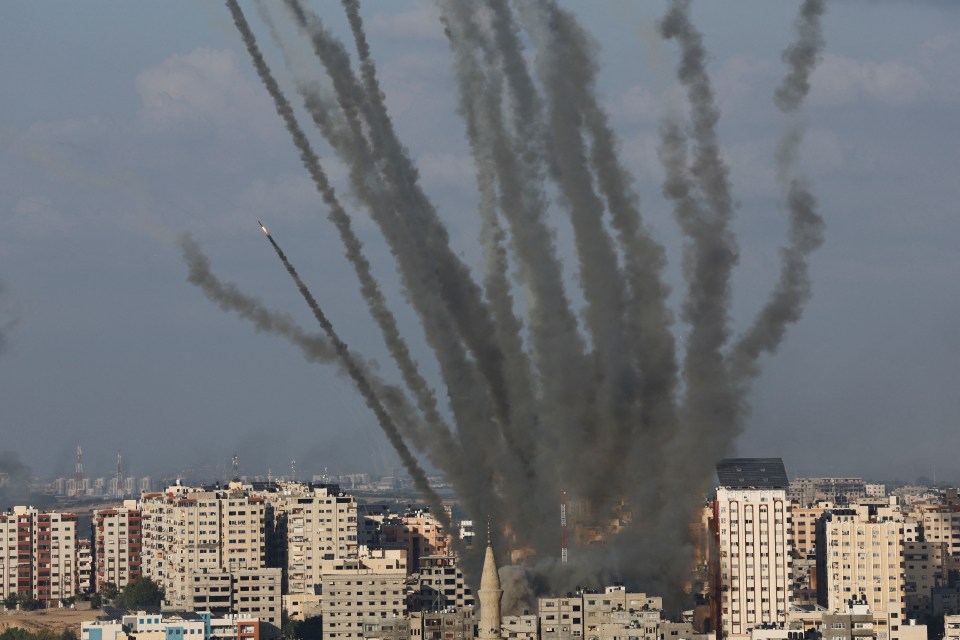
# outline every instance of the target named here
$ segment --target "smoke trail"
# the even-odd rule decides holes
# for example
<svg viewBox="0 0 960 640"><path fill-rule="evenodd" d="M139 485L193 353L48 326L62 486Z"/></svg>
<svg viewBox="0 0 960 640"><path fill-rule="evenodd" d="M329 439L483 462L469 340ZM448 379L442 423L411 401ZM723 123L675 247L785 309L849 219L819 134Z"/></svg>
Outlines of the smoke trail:
<svg viewBox="0 0 960 640"><path fill-rule="evenodd" d="M441 19L445 24L449 43L455 56L459 91L460 111L466 124L467 136L476 166L482 241L486 256L485 290L496 326L497 343L501 345L504 359L504 374L513 396L510 407L510 435L519 451L533 452L535 444L534 436L539 422L535 407L534 386L531 377L531 364L524 349L522 337L523 324L514 312L514 300L508 273L509 261L505 245L506 235L498 219L497 202L498 155L496 150L498 140L491 140L503 129L499 117L502 89L499 79L483 72L475 56L457 42L473 43L476 39L476 26L472 24L474 7L458 3L445 2ZM514 156L507 154L508 165Z"/></svg>
<svg viewBox="0 0 960 640"><path fill-rule="evenodd" d="M783 51L782 59L790 67L790 71L774 94L775 104L785 113L791 113L798 110L810 89L810 77L817 63L825 43L821 31L820 19L827 9L823 0L804 0L795 24L798 39Z"/></svg>
<svg viewBox="0 0 960 640"><path fill-rule="evenodd" d="M347 256L359 278L364 296L373 308L379 299L383 310L382 294L370 270L369 263L363 255L361 244L353 231L349 217L343 209L319 162L318 158L296 121L292 108L273 77L256 43L255 38L236 0L227 0L227 5L261 80L273 99L278 113L283 119L300 153L301 159L314 181L318 190L329 207L329 217L337 228L346 251ZM376 397L372 395L373 399L367 398L367 403L376 402L376 407L371 407L414 480L425 496L430 498L432 507L440 503L419 466ZM356 375L363 379L363 386L355 379L357 386L365 396L374 392L351 358L348 371L352 377ZM449 529L446 513L442 508L436 511L438 518L445 527ZM331 336L337 355L343 360L344 355ZM281 253L271 237L271 242L282 258ZM390 424L384 424L384 415ZM372 309L376 317L378 309ZM319 307L313 311L316 315Z"/></svg>
<svg viewBox="0 0 960 640"><path fill-rule="evenodd" d="M363 253L361 244L353 230L351 220L340 203L321 165L318 157L296 120L292 108L269 69L257 45L253 34L236 0L227 0L228 7L262 82L274 101L277 112L282 118L300 154L301 160L329 208L328 217L337 229L349 260L361 284L361 292L373 317L381 328L388 346L401 368L405 372L420 407L431 405L432 394L423 379L417 374L408 350L397 329L395 319L388 309L378 284ZM455 443L447 442L449 454L456 454ZM437 424L435 409L431 415L431 424ZM424 440L426 436L419 436L418 440Z"/></svg>
<svg viewBox="0 0 960 640"><path fill-rule="evenodd" d="M541 444L579 438L587 411L588 366L584 353L584 346L564 288L562 274L554 243L554 231L547 226L545 218L547 208L543 185L546 158L543 147L543 128L540 102L526 68L517 32L508 6L502 1L489 2L493 43L479 36L476 28L470 28L469 5L454 2L445 4L447 14L462 26L464 42L455 37L447 38L458 59L470 60L470 46L482 48L488 77L497 79L502 73L510 90L512 136L502 118L501 105L482 90L470 88L463 70L457 74L461 92L477 102L478 117L482 118L478 133L491 150L500 190L499 206L509 226L515 258L528 293L529 339L541 397L539 411ZM548 446L539 456L538 474L555 478L576 465L573 461L565 460L557 448ZM557 489L555 481L551 493Z"/></svg>
<svg viewBox="0 0 960 640"><path fill-rule="evenodd" d="M415 276L408 274L406 283L415 304L422 299L412 288L412 284L425 277L436 282L436 289L475 359L493 401L501 431L505 437L509 437L504 430L509 412L509 393L502 376L502 354L498 345L492 340L495 330L487 308L483 303L480 289L472 279L466 267L449 248L449 237L432 204L419 187L419 175L396 136L381 99L372 61L368 57L363 64L368 79L377 90L362 95L350 71L349 59L341 46L324 27L317 16L306 11L299 0L285 0L298 23L311 36L316 52L334 83L342 108L348 113L359 111L364 114L375 157L381 161L381 170L393 193L398 211L407 227L416 231L410 235L416 246L400 248L399 254L427 261ZM350 22L361 54L369 54L358 13Z"/></svg>
<svg viewBox="0 0 960 640"><path fill-rule="evenodd" d="M270 233L264 233L327 337L340 363L354 383L370 409L374 412L381 427L387 436L417 488L427 501L437 518L445 528L449 529L450 523L439 497L430 486L426 475L405 442L397 426L385 408L359 363L339 336L310 291Z"/></svg>
<svg viewBox="0 0 960 640"><path fill-rule="evenodd" d="M686 393L683 422L686 428L678 430L677 440L681 450L689 450L698 446L711 452L709 456L722 456L732 444L732 437L741 424L742 408L730 385L723 348L729 338L730 273L738 258L736 242L729 228L733 208L726 166L721 157L715 130L719 118L709 77L706 72L706 54L701 37L689 20L689 0L672 0L667 13L659 24L664 38L677 40L682 52L677 77L686 88L691 108L693 143L693 156L688 173L685 166L665 165L668 171L664 191L675 203L675 214L684 232L690 239L685 262L688 293L682 307L682 318L690 325L684 362ZM679 129L664 126L661 156L686 159L685 141ZM706 438L695 445L691 438ZM701 205L693 184L704 201Z"/></svg>
<svg viewBox="0 0 960 640"><path fill-rule="evenodd" d="M463 448L474 453L478 468L482 470L464 498L480 506L479 514L497 514L503 507L514 508L514 504L499 505L489 493L491 480L502 486L521 483L512 464L505 464L497 440L489 435L490 419L487 400L481 390L487 389L497 411L497 423L503 429L508 411L500 371L502 356L492 339L494 332L487 309L482 303L479 292L463 265L450 250L447 233L429 202L416 184L416 171L395 139L390 122L369 114L368 100L379 100L379 95L361 99L345 53L314 15L306 13L296 0L286 2L299 25L307 31L334 85L341 108L346 112L366 114L373 150L390 192L379 196L371 192L369 177L360 185L353 173L355 192L368 203L374 219L381 227L401 268L401 274L444 375ZM349 166L356 166L368 153L361 142L361 129L354 132L357 143L341 155ZM485 375L475 381L474 365L466 358L455 334L450 331L457 327L476 359L476 365ZM382 209L384 199L400 210L396 213Z"/></svg>
<svg viewBox="0 0 960 640"><path fill-rule="evenodd" d="M802 138L801 126L794 121L782 136L777 155L778 178L786 185L786 201L789 214L789 243L781 252L781 264L778 282L768 301L746 333L735 344L731 357L732 373L740 384L759 373L756 362L762 352L774 353L782 340L787 325L800 319L803 306L812 294L806 258L822 244L824 223L817 211L816 200L805 181L792 176L796 169L797 154ZM804 0L795 23L797 40L785 49L782 58L789 68L788 74L774 92L774 102L785 115L795 118L810 88L809 78L817 63L824 44L820 21L827 8L822 0Z"/></svg>
<svg viewBox="0 0 960 640"><path fill-rule="evenodd" d="M581 289L587 304L584 314L592 345L593 388L587 391L593 400L591 415L576 435L578 441L588 440L595 452L609 452L624 444L616 441L619 423L630 419L631 405L619 401L619 389L635 388L637 373L625 345L629 342L623 324L626 308L626 293L623 276L612 241L602 221L603 203L593 187L593 179L587 158L589 154L580 131L582 116L579 97L583 90L577 81L590 73L581 67L593 63L571 55L566 43L572 39L587 38L581 28L553 6L542 4L523 4L521 17L537 48L536 69L546 96L548 129L552 142L553 162L550 171L563 197L574 233ZM601 505L609 499L609 480L605 472L588 480L583 489L590 498Z"/></svg>
<svg viewBox="0 0 960 640"><path fill-rule="evenodd" d="M280 336L299 348L307 361L322 364L338 364L337 355L328 341L322 336L307 333L287 314L278 313L267 308L257 299L241 292L234 284L222 282L211 272L209 260L192 237L186 233L180 235L177 240L184 261L188 268L188 282L201 289L205 296L226 312L232 312L253 324L256 331ZM423 439L418 430L417 419L401 390L378 379L369 365L360 364L366 377L373 385L379 396L384 399L397 424L402 428L405 437L417 443Z"/></svg>
<svg viewBox="0 0 960 640"><path fill-rule="evenodd" d="M800 134L794 129L784 138L778 163L787 188L791 232L778 287L749 332L728 351L730 276L738 256L730 225L734 209L727 169L716 136L718 114L706 68L702 38L689 22L689 0L673 0L661 25L662 34L680 44L679 78L691 105L690 141L677 121L664 122L659 153L667 175L663 187L686 239L684 276L689 289L680 310L688 329L681 380L662 277L663 251L644 229L638 197L618 157L617 141L595 94L597 64L590 39L572 15L549 0L519 3L523 22L537 49L537 69L543 100L527 68L518 28L506 0L486 0L482 7L448 0L441 2L459 90L460 108L476 163L487 271L481 288L450 248L448 232L420 185L416 167L398 139L384 101L356 0L342 0L359 58L357 74L344 47L299 0L285 0L297 24L307 34L333 86L332 99L315 83L297 82L315 124L350 170L351 189L369 210L396 260L407 294L440 367L456 425L457 443L437 413L436 401L404 351L389 345L396 327L377 317L376 305L364 294L428 426L416 434L447 434L455 449L403 435L445 470L475 520L491 515L515 536L511 549L534 552L535 574L509 581L539 592L619 577L673 589L691 560L684 542L688 522L709 482L711 463L730 447L743 418L745 391L759 352L772 350L810 292L804 257L820 243L820 223L809 188L792 174ZM783 56L791 71L777 97L778 106L791 114L801 103L820 45L818 3L806 0L797 23L799 39ZM568 298L547 213L546 177L558 187L574 230L581 289L587 303L582 332ZM606 544L577 549L570 565L557 561L558 533L548 498L562 478L569 495L589 499L577 517L603 535ZM235 0L227 0L254 63L328 205L335 198L308 145L249 33L241 24ZM512 286L526 286L527 329L515 312ZM616 517L626 533L605 531L607 517ZM518 283L510 283L510 261L518 266Z"/></svg>
<svg viewBox="0 0 960 640"><path fill-rule="evenodd" d="M538 433L537 471L543 495L557 495L562 481L569 485L572 495L580 494L579 483L568 482L570 475L579 473L584 455L593 449L584 426L592 421L594 379L592 367L585 353L585 344L564 286L562 271L555 244L555 232L547 223L547 199L544 182L547 174L555 177L552 142L544 119L543 104L528 69L518 29L509 6L504 0L487 0L491 37L479 43L484 51L488 76L505 78L508 89L509 125L501 121L501 111L488 101L489 114L483 127L496 151L495 161L500 188L500 207L509 225L514 253L520 269L520 277L528 292L529 338L540 396L539 413L542 426ZM556 552L556 529L548 524L557 516L548 509L549 501L541 501L531 531L536 531L538 555L543 558ZM457 50L465 45L452 40L450 45Z"/></svg>
<svg viewBox="0 0 960 640"><path fill-rule="evenodd" d="M607 482L630 491L635 509L642 512L651 507L650 502L657 494L656 483L628 480L632 471L659 477L660 473L649 471L658 465L657 444L676 424L675 391L678 373L673 337L669 330L671 316L666 304L668 289L661 278L665 260L663 249L649 234L642 223L638 197L618 157L616 140L603 110L596 98L596 63L590 43L580 29L574 28L574 17L548 1L549 22L558 26L555 46L563 47L565 58L576 63L564 66L570 89L566 100L582 113L582 128L591 141L589 160L599 189L606 203L621 251L627 299L623 320L625 348L633 357L633 371L615 387L614 405L622 407L616 421L612 444L606 453ZM633 458L629 465L620 465L628 456Z"/></svg>

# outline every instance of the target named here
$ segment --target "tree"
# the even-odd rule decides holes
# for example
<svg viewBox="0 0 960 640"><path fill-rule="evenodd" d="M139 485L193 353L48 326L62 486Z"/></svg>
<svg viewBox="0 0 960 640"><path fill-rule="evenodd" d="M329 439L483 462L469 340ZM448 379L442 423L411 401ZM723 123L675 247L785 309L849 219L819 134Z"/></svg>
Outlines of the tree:
<svg viewBox="0 0 960 640"><path fill-rule="evenodd" d="M30 611L36 610L42 607L42 603L34 598L31 593L22 590L18 595L19 606L21 610Z"/></svg>
<svg viewBox="0 0 960 640"><path fill-rule="evenodd" d="M126 585L123 590L116 599L117 604L121 607L127 609L133 609L153 607L158 607L164 595L161 587L155 582L147 577L141 576Z"/></svg>
<svg viewBox="0 0 960 640"><path fill-rule="evenodd" d="M15 609L17 605L19 600L17 592L11 592L7 597L5 601L5 605L7 609Z"/></svg>
<svg viewBox="0 0 960 640"><path fill-rule="evenodd" d="M100 594L104 601L111 601L115 599L118 595L119 591L117 585L111 582L105 582L102 586L100 590Z"/></svg>

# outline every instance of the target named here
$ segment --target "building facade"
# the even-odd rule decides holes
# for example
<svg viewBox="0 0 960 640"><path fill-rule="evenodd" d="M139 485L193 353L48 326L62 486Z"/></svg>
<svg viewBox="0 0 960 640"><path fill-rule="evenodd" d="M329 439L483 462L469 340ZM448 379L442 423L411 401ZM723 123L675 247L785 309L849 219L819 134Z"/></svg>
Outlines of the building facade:
<svg viewBox="0 0 960 640"><path fill-rule="evenodd" d="M791 533L790 504L786 497L787 479L782 459L729 459L717 464L719 483L714 504L714 522L719 558L715 604L715 625L724 637L747 638L752 629L760 626L785 624L791 599Z"/></svg>
<svg viewBox="0 0 960 640"><path fill-rule="evenodd" d="M0 587L4 594L26 594L39 601L46 603L69 598L78 593L80 580L78 553L77 516L69 513L46 512L25 506L18 506L0 515Z"/></svg>
<svg viewBox="0 0 960 640"><path fill-rule="evenodd" d="M141 525L141 513L134 501L125 501L122 508L99 510L95 512L93 520L96 553L95 590L100 592L105 583L112 583L121 589L141 575L142 530Z"/></svg>

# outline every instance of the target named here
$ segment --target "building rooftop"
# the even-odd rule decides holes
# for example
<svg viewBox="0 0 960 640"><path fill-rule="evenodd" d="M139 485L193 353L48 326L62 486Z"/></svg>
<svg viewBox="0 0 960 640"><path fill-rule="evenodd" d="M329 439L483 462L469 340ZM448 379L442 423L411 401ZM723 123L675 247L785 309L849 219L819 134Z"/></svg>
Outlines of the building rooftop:
<svg viewBox="0 0 960 640"><path fill-rule="evenodd" d="M716 466L717 474L720 486L733 488L787 489L789 483L783 462L781 458L731 458L720 461Z"/></svg>

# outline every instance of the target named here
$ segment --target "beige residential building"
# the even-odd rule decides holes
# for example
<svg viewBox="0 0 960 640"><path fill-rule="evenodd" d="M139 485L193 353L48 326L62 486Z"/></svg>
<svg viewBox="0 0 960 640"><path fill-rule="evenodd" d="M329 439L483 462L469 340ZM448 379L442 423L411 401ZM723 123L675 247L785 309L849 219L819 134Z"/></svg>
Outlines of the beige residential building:
<svg viewBox="0 0 960 640"><path fill-rule="evenodd" d="M378 572L363 568L337 570L321 574L323 636L325 640L344 638L364 638L364 621L404 617L407 613L405 602L406 582L406 570L402 568L384 572Z"/></svg>
<svg viewBox="0 0 960 640"><path fill-rule="evenodd" d="M920 618L932 612L932 602L931 598L934 588L947 584L946 553L946 542L904 541L903 563L905 586L905 607L908 618Z"/></svg>
<svg viewBox="0 0 960 640"><path fill-rule="evenodd" d="M79 569L77 523L77 515L55 512L44 512L28 506L17 506L4 513L0 513L0 587L4 596L11 593L28 593L37 600L47 602L70 598L79 591Z"/></svg>
<svg viewBox="0 0 960 640"><path fill-rule="evenodd" d="M282 599L281 580L282 572L280 568L249 568L229 567L221 569L208 569L192 572L187 588L184 609L192 611L208 611L219 614L225 613L248 614L270 624L279 630L282 620Z"/></svg>
<svg viewBox="0 0 960 640"><path fill-rule="evenodd" d="M474 617L472 611L466 611L454 609L443 611L411 612L409 619L409 630L410 638L414 640L471 640L473 636Z"/></svg>
<svg viewBox="0 0 960 640"><path fill-rule="evenodd" d="M145 494L141 499L143 538L143 574L161 583L165 591L164 606L171 609L188 609L193 579L205 571L209 574L219 574L225 570L260 569L266 566L265 522L267 511L264 499L251 493L238 482L233 482L225 489L198 489L179 486L171 487L164 494Z"/></svg>
<svg viewBox="0 0 960 640"><path fill-rule="evenodd" d="M944 640L960 640L960 615L944 615Z"/></svg>
<svg viewBox="0 0 960 640"><path fill-rule="evenodd" d="M921 523L923 539L928 542L942 542L946 544L946 552L949 556L960 557L960 506L954 505L936 505L922 508Z"/></svg>
<svg viewBox="0 0 960 640"><path fill-rule="evenodd" d="M583 626L583 600L581 594L572 597L540 598L538 602L538 612L540 624L541 640L570 640L575 637L581 637Z"/></svg>
<svg viewBox="0 0 960 640"><path fill-rule="evenodd" d="M797 503L791 504L790 514L792 519L791 586L791 602L796 605L814 605L817 601L816 542L817 522L824 512L834 507L833 503L821 501L811 506L802 507Z"/></svg>
<svg viewBox="0 0 960 640"><path fill-rule="evenodd" d="M714 524L719 556L715 621L716 628L726 637L739 638L749 637L751 629L766 625L784 625L791 598L791 536L790 507L786 497L787 479L782 459L730 459L719 462L717 469L719 484L716 495Z"/></svg>
<svg viewBox="0 0 960 640"><path fill-rule="evenodd" d="M903 520L877 520L875 516L871 516L866 506L853 509L833 510L822 517L818 539L819 603L832 612L845 612L851 601L865 604L872 613L885 615L888 620L889 638L896 640L900 638L899 630L905 621L904 573L901 564L903 556ZM886 640L886 632L878 632L877 637L881 640Z"/></svg>
<svg viewBox="0 0 960 640"><path fill-rule="evenodd" d="M280 494L267 497L274 506L278 539L285 541L286 553L280 556L285 558L288 593L312 593L320 581L320 574L325 562L340 558L355 557L358 552L357 502L354 497L342 494L335 486L310 487L305 485L288 485Z"/></svg>
<svg viewBox="0 0 960 640"><path fill-rule="evenodd" d="M455 556L443 555L445 556L421 556L420 562L417 598L418 602L410 605L424 611L435 611L453 608L457 610L472 611L475 605L475 598L463 575Z"/></svg>
<svg viewBox="0 0 960 640"><path fill-rule="evenodd" d="M512 615L502 616L501 623L501 637L513 640L540 640L538 625L538 615L526 613L521 615Z"/></svg>
<svg viewBox="0 0 960 640"><path fill-rule="evenodd" d="M572 638L585 638L589 640L611 640L631 637L657 640L661 631L662 598L649 596L641 592L630 592L619 586L612 586L599 593L582 592L573 596L554 598L539 598L538 609L541 638L545 640L564 640Z"/></svg>

